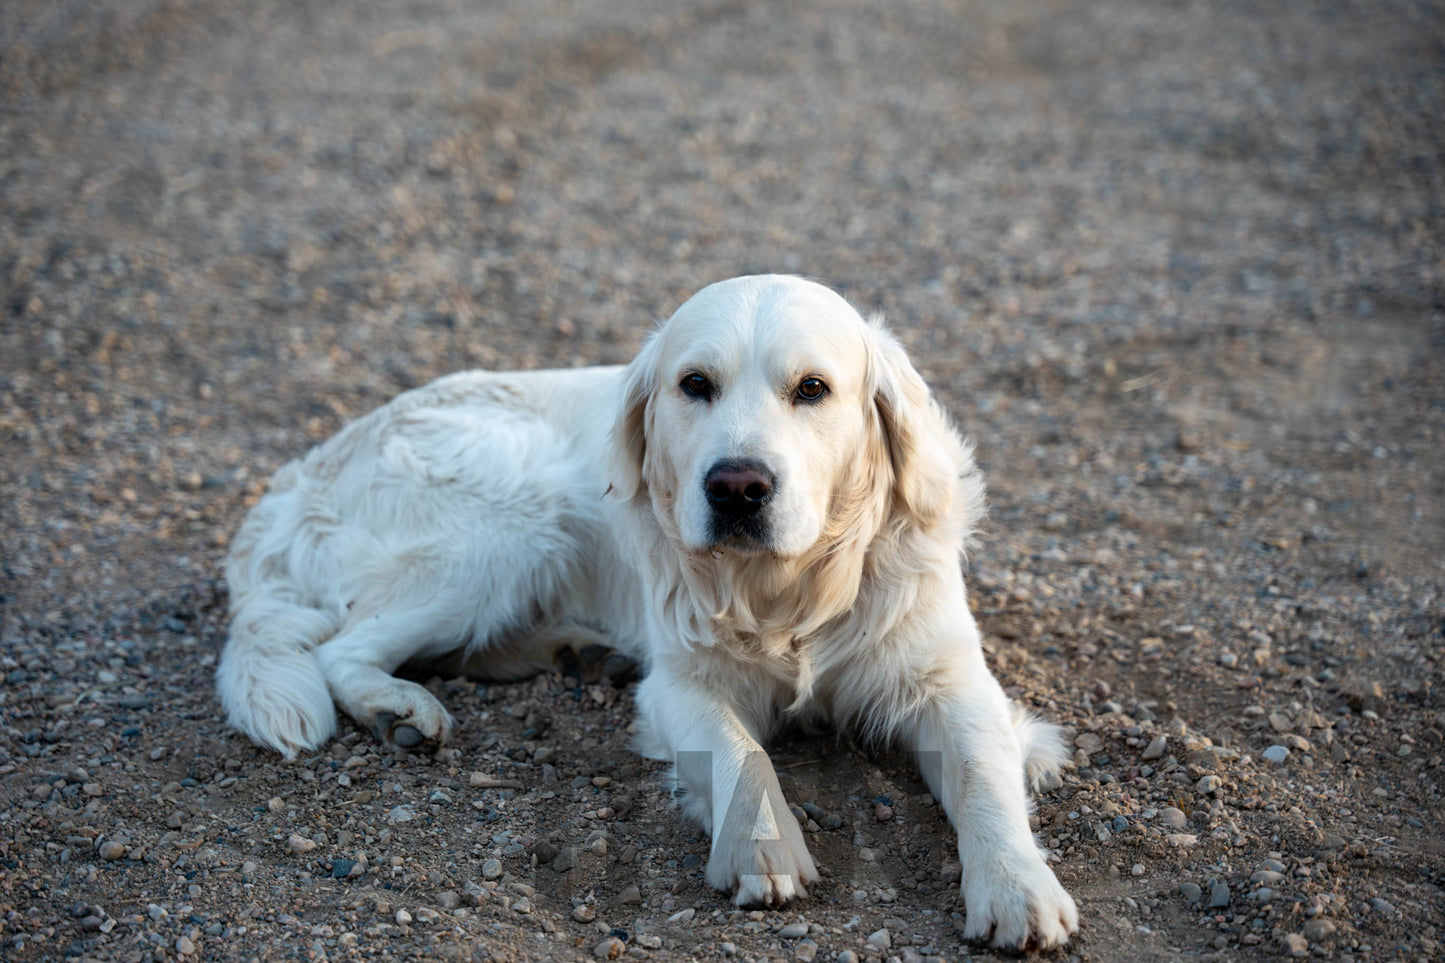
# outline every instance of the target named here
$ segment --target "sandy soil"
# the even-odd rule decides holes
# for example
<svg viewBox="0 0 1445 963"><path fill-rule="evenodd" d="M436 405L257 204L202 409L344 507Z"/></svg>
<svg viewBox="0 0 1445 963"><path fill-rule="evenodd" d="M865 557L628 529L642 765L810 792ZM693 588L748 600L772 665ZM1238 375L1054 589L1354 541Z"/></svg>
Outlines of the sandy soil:
<svg viewBox="0 0 1445 963"><path fill-rule="evenodd" d="M287 765L226 730L210 688L227 609L220 568L227 540L275 467L395 392L457 368L562 366L627 360L650 325L709 280L762 269L805 272L888 314L987 467L993 509L967 576L996 670L1014 692L1076 733L1076 764L1039 803L1040 833L1085 922L1063 959L1439 959L1445 934L1440 642L1445 628L1445 9L1438 3L863 2L695 3L12 0L0 6L0 868L0 959L490 958L991 959L960 939L952 833L906 763L841 741L786 738L774 754L827 877L808 900L779 913L737 913L701 880L706 845L657 788L658 767L628 753L629 692L594 665L511 686L431 680L460 723L459 739L437 756L392 756L354 728L315 756Z"/></svg>

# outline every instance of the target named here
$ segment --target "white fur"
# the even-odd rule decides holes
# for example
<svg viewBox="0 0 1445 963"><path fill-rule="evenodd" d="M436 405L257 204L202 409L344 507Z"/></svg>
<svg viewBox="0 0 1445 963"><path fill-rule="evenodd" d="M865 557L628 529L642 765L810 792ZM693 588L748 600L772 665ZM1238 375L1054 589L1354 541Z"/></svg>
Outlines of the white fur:
<svg viewBox="0 0 1445 963"><path fill-rule="evenodd" d="M364 725L407 725L428 739L447 739L452 719L428 691L391 675L404 661L445 658L474 672L512 678L545 666L559 644L600 637L643 660L647 673L637 692L641 752L672 762L685 807L713 835L707 880L745 904L779 905L802 895L819 875L761 743L788 718L845 725L916 750L925 777L958 831L968 936L1003 947L1058 946L1077 928L1077 910L1041 857L1029 832L1027 785L1063 762L1060 733L1010 703L985 664L960 571L960 553L983 508L983 487L971 454L891 335L824 287L796 278L764 275L712 284L682 306L628 367L510 374L460 373L403 395L280 471L236 538L227 568L233 599L232 632L218 671L219 694L233 724L289 757L325 742L335 732L333 701ZM754 532L719 534L703 485L710 468L727 459L762 465L775 483ZM820 378L829 390L816 404L798 398L799 381ZM700 399L679 386L692 372L706 375L714 391Z"/></svg>

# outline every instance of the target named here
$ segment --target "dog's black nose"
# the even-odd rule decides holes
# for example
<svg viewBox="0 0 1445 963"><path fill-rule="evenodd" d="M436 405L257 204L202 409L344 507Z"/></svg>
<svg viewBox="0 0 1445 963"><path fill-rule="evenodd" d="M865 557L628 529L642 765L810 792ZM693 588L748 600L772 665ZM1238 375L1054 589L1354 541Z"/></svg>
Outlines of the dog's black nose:
<svg viewBox="0 0 1445 963"><path fill-rule="evenodd" d="M713 509L722 515L734 517L746 517L757 513L772 494L774 483L771 475L756 464L745 462L720 462L712 467L704 481L706 496Z"/></svg>

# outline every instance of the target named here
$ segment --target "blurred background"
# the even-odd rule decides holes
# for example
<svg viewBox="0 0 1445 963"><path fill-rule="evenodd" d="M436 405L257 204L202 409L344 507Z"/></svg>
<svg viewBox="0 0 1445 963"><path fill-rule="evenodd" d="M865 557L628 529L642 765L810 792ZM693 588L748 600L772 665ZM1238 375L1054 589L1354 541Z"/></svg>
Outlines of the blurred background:
<svg viewBox="0 0 1445 963"><path fill-rule="evenodd" d="M1072 726L1098 728L1097 704L1115 700L1137 725L1170 711L1223 744L1263 749L1269 708L1298 736L1302 711L1333 712L1349 694L1409 708L1385 719L1379 758L1415 802L1388 812L1344 761L1312 751L1393 833L1436 805L1428 746L1399 755L1401 734L1436 732L1445 492L1445 7L1436 2L1126 0L706 2L195 0L4 0L0 20L0 629L11 686L0 773L64 750L64 699L99 667L128 698L170 678L200 731L197 754L235 753L209 702L209 671L225 631L220 566L227 540L275 467L396 393L452 370L621 363L690 292L729 275L777 270L814 276L889 318L987 468L993 512L970 563L971 586L998 667ZM1358 945L1438 927L1439 902L1409 919L1347 922ZM1336 810L1321 804L1299 818L1323 826ZM101 727L140 716L120 705Z"/></svg>

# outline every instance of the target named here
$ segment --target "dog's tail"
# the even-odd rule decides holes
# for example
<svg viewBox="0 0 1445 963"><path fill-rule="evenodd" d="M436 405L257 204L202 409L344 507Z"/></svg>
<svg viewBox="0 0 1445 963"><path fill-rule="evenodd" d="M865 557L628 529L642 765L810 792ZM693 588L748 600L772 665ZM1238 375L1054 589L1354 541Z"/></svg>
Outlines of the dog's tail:
<svg viewBox="0 0 1445 963"><path fill-rule="evenodd" d="M1013 708L1013 723L1020 740L1024 756L1026 780L1030 790L1036 792L1049 776L1056 774L1067 763L1068 759L1063 730L1059 727L1045 721L1022 706L1015 704Z"/></svg>
<svg viewBox="0 0 1445 963"><path fill-rule="evenodd" d="M333 698L313 649L340 630L343 614L312 603L298 574L318 567L317 539L294 538L295 532L315 526L294 488L294 466L287 466L273 479L271 492L252 510L232 544L226 567L232 610L230 632L217 669L217 691L230 723L261 745L275 749L291 760L301 751L317 748L333 736L337 727Z"/></svg>
<svg viewBox="0 0 1445 963"><path fill-rule="evenodd" d="M272 748L291 760L299 751L317 748L334 735L337 723L332 697L313 648L336 631L334 620L322 611L263 598L247 604L235 613L229 636L217 670L217 689L229 723L262 745Z"/></svg>

